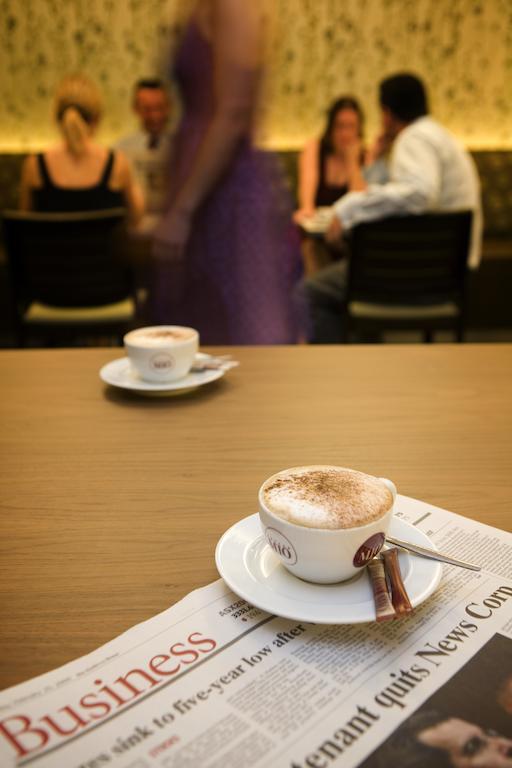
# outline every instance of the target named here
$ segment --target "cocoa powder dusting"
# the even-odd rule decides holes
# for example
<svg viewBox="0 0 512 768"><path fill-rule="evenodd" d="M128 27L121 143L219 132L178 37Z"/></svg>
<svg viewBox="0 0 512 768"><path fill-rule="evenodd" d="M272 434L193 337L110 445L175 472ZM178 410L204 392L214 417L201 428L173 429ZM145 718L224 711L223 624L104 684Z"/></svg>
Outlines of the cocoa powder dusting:
<svg viewBox="0 0 512 768"><path fill-rule="evenodd" d="M309 505L322 512L324 523L319 527L334 528L341 528L364 524L379 518L389 507L392 502L392 496L389 490L379 479L354 470L326 467L311 467L278 475L265 486L265 498L275 513L300 524L307 525L303 512L298 520L298 509L294 511L294 505Z"/></svg>
<svg viewBox="0 0 512 768"><path fill-rule="evenodd" d="M146 331L143 335L149 338L160 339L181 339L189 335L187 332L182 331L163 329L158 330Z"/></svg>

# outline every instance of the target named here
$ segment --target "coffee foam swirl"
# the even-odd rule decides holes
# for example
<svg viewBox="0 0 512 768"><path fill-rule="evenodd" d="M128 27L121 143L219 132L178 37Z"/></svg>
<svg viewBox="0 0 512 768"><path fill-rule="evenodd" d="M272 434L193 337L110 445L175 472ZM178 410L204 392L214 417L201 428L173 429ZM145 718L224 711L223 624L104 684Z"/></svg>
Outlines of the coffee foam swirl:
<svg viewBox="0 0 512 768"><path fill-rule="evenodd" d="M158 327L143 328L132 331L125 337L126 342L144 347L163 347L186 341L194 336L194 330L184 327Z"/></svg>
<svg viewBox="0 0 512 768"><path fill-rule="evenodd" d="M383 481L376 477L354 470L338 467L322 465L289 469L271 477L263 487L263 498L266 506L276 516L294 524L306 527L328 529L350 528L370 523L382 517L393 504L393 495Z"/></svg>

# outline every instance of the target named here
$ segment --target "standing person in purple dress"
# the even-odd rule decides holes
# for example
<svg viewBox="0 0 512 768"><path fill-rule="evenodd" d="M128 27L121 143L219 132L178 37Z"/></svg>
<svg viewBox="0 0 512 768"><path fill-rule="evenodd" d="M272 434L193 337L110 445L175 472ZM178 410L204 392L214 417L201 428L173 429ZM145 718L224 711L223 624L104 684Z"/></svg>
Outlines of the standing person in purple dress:
<svg viewBox="0 0 512 768"><path fill-rule="evenodd" d="M290 219L292 206L276 159L251 146L255 109L262 72L261 20L257 2L246 3L239 0L200 0L187 26L175 60L175 76L183 96L183 116L171 152L169 205L155 236L155 275L153 305L156 322L188 324L198 329L203 344L256 344L293 343L297 337L291 291L300 274L300 250Z"/></svg>

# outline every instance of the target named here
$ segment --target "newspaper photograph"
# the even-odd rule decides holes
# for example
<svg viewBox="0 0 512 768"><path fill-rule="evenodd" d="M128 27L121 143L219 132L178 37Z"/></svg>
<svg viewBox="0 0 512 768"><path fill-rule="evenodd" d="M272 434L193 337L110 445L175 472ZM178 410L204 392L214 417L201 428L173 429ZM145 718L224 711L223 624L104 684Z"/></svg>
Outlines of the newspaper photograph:
<svg viewBox="0 0 512 768"><path fill-rule="evenodd" d="M70 768L243 768L276 766L303 768L406 766L512 766L512 535L422 502L409 506L404 496L399 515L429 536L439 550L482 566L480 573L445 564L439 588L409 616L385 623L317 624L281 618L261 610L234 594L221 579L189 594L180 602L87 655L46 674L0 692L0 765Z"/></svg>

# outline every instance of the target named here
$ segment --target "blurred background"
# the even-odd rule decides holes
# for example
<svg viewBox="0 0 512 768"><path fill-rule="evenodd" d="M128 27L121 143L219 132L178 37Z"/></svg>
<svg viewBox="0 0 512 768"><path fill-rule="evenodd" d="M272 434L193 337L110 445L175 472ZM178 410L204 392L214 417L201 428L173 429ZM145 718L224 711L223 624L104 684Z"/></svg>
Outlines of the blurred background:
<svg viewBox="0 0 512 768"><path fill-rule="evenodd" d="M512 338L512 314L508 294L512 279L512 2L508 0L263 0L266 30L265 80L262 91L257 145L280 156L292 193L296 192L297 152L309 138L320 132L328 105L340 94L357 94L366 116L365 136L370 142L379 131L378 82L386 75L405 70L417 73L428 86L432 114L471 150L479 171L482 188L485 231L482 266L469 284L468 340L508 340ZM85 71L101 88L106 108L97 139L109 146L137 126L131 107L133 85L139 78L168 75L168 64L193 4L192 0L13 0L2 0L3 21L0 27L0 99L3 107L0 128L0 210L17 207L21 163L27 153L40 150L57 139L58 133L51 115L53 90L64 74ZM0 345L11 346L9 295L5 254L0 240ZM176 124L180 114L179 99L171 81L172 123Z"/></svg>
<svg viewBox="0 0 512 768"><path fill-rule="evenodd" d="M429 86L433 114L472 149L512 148L512 3L508 0L449 0L262 0L267 15L267 80L262 102L260 144L268 148L296 149L320 129L327 105L340 93L356 93L367 115L367 135L373 136L378 130L377 82L386 75L405 69L418 73ZM188 0L38 0L22 3L17 0L2 0L3 23L0 29L1 103L0 152L18 152L41 148L56 137L50 114L51 97L58 80L67 72L86 71L102 88L107 106L99 138L110 144L135 123L130 108L132 84L139 78L162 71L192 3Z"/></svg>

